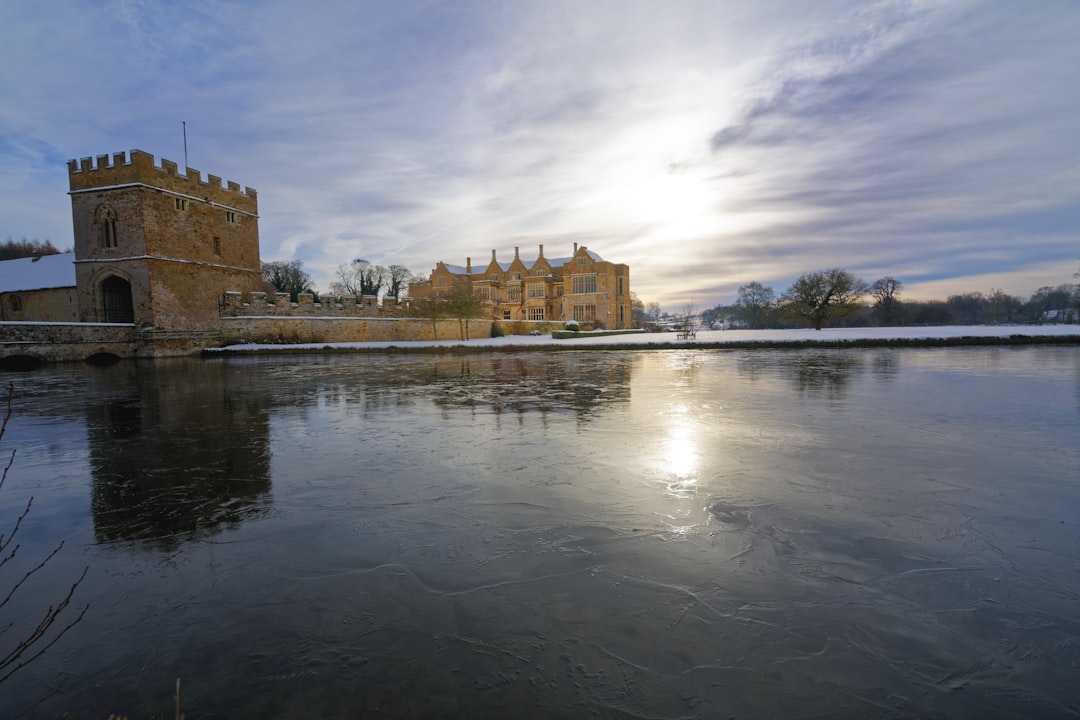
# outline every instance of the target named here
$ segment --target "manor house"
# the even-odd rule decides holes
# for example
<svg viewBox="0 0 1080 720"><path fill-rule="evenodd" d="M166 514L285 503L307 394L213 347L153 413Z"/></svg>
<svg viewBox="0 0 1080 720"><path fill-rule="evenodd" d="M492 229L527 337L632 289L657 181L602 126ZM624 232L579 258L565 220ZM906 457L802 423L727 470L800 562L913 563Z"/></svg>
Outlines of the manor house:
<svg viewBox="0 0 1080 720"><path fill-rule="evenodd" d="M482 298L491 310L493 320L511 323L532 323L576 321L586 328L622 329L632 327L628 265L606 262L600 255L574 243L572 255L566 257L546 258L541 244L536 259L522 260L518 246L511 262L498 262L494 248L489 263L474 267L470 256L463 267L439 261L427 281L410 287L410 295L415 299L432 295L447 295L456 289L467 288Z"/></svg>

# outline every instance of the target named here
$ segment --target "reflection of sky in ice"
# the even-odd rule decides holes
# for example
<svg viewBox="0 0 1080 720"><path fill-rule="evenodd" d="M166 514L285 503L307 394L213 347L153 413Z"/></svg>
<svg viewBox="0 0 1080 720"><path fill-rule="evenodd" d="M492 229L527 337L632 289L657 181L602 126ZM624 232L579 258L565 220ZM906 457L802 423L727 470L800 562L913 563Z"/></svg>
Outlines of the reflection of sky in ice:
<svg viewBox="0 0 1080 720"><path fill-rule="evenodd" d="M477 356L370 356L142 365L133 378L112 369L53 368L22 387L21 409L38 414L26 426L45 433L54 412L66 429L47 443L27 437L3 501L30 489L38 495L28 546L56 536L69 540L56 575L91 564L84 597L93 604L78 641L49 653L72 677L44 711L122 703L126 713L152 716L161 704L131 695L124 668L140 667L140 687L169 687L178 674L191 681L193 711L226 715L301 713L339 699L343 718L359 707L430 716L495 717L507 707L535 707L540 715L799 717L1038 715L1077 700L1067 669L1080 660L1080 613L1066 600L1080 592L1072 508L1078 505L1077 393L1060 391L1064 380L1080 388L1080 367L1074 347L1018 350L536 353ZM95 539L87 482L108 485L109 465L159 467L161 448L171 448L179 488L203 475L209 446L221 460L214 492L182 493L160 478L137 497L166 506L181 533L172 544L122 537L103 545ZM141 406L143 436L120 442L95 409L116 396ZM48 685L44 671L0 701L0 708ZM146 525L155 516L123 505L123 492L107 500ZM189 406L198 404L204 426L187 441ZM254 457L228 452L234 443L268 448ZM253 494L245 466L269 473ZM70 427L82 412L91 432ZM172 439L152 434L163 422Z"/></svg>

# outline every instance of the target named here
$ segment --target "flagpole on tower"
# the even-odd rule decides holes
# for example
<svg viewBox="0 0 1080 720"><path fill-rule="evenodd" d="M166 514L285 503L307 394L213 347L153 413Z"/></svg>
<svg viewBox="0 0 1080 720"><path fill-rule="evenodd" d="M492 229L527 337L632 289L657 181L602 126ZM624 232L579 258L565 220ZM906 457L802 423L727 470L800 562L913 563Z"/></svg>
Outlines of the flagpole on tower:
<svg viewBox="0 0 1080 720"><path fill-rule="evenodd" d="M184 156L185 174L188 167L188 153L186 131L186 121L182 121L183 133L184 152Z"/></svg>

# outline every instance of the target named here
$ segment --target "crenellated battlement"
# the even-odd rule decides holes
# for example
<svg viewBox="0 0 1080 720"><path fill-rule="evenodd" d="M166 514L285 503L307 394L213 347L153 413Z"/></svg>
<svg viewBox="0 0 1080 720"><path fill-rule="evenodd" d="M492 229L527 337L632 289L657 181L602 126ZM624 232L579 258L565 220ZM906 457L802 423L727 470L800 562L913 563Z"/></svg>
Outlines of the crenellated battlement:
<svg viewBox="0 0 1080 720"><path fill-rule="evenodd" d="M376 296L348 296L338 297L327 295L320 296L304 293L298 295L298 302L291 303L289 293L277 293L269 295L264 292L250 292L246 301L243 294L238 291L226 291L222 297L221 317L257 317L261 316L322 317L392 318L408 316L410 304L408 298L403 298L399 305L392 297L383 297L381 304Z"/></svg>
<svg viewBox="0 0 1080 720"><path fill-rule="evenodd" d="M251 187L242 187L237 183L229 180L225 185L220 177L211 174L203 181L200 171L187 166L185 174L181 174L176 163L164 158L156 166L154 155L135 149L129 153L121 152L68 161L70 191L74 193L134 184L141 184L185 196L223 205L257 215L257 192Z"/></svg>

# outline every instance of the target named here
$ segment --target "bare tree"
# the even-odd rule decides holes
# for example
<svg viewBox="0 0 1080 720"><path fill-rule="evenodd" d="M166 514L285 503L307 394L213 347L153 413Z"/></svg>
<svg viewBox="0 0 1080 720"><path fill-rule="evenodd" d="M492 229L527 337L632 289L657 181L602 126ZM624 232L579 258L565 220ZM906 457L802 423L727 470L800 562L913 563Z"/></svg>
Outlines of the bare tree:
<svg viewBox="0 0 1080 720"><path fill-rule="evenodd" d="M948 296L946 300L946 305L952 315L952 324L965 325L980 325L986 323L986 298L980 291Z"/></svg>
<svg viewBox="0 0 1080 720"><path fill-rule="evenodd" d="M354 259L351 263L339 265L337 272L338 281L331 285L331 289L336 295L369 296L376 296L385 286L388 272L386 268L363 259Z"/></svg>
<svg viewBox="0 0 1080 720"><path fill-rule="evenodd" d="M756 329L764 328L776 306L776 299L774 290L755 281L739 287L735 305L735 309L739 317L749 328Z"/></svg>
<svg viewBox="0 0 1080 720"><path fill-rule="evenodd" d="M1036 290L1026 304L1029 321L1039 323L1047 322L1056 323L1072 321L1077 315L1076 308L1080 307L1080 286L1064 283L1055 287L1045 286Z"/></svg>
<svg viewBox="0 0 1080 720"><path fill-rule="evenodd" d="M633 290L630 294L631 310L631 315L634 327L643 327L645 323L645 304Z"/></svg>
<svg viewBox="0 0 1080 720"><path fill-rule="evenodd" d="M264 282L278 292L289 293L291 302L297 302L299 293L316 293L310 277L303 267L303 260L296 259L288 261L271 261L262 263L262 273Z"/></svg>
<svg viewBox="0 0 1080 720"><path fill-rule="evenodd" d="M682 308L677 321L677 330L680 336L684 338L696 337L696 333L699 323L698 313L696 309L696 305L692 303L688 303Z"/></svg>
<svg viewBox="0 0 1080 720"><path fill-rule="evenodd" d="M461 339L469 340L468 325L468 319L483 317L485 304L482 298L472 291L470 287L464 284L454 288L448 293L433 294L422 297L412 305L411 312L412 316L431 318L433 323L433 331L437 326L435 322L437 318L458 318Z"/></svg>
<svg viewBox="0 0 1080 720"><path fill-rule="evenodd" d="M890 276L886 276L875 281L869 286L869 293L874 299L874 311L883 325L890 326L895 324L896 320L898 302L896 298L903 286L901 282Z"/></svg>
<svg viewBox="0 0 1080 720"><path fill-rule="evenodd" d="M700 314L700 318L701 324L711 330L716 330L718 325L722 330L724 326L724 317L725 309L723 305L718 305L712 308L704 310Z"/></svg>
<svg viewBox="0 0 1080 720"><path fill-rule="evenodd" d="M76 590L87 574L86 567L60 602L48 607L34 626L27 630L16 630L15 635L9 638L6 634L15 627L15 620L5 622L0 616L0 637L7 641L0 649L0 684L9 679L14 673L39 657L82 619L89 605L84 606L73 619L61 628L58 623L72 601ZM24 571L15 570L15 579L9 582L5 577L10 570L9 563L15 564L20 545L12 544L31 508L34 497L30 497L7 534L0 533L0 611L4 610L15 595L37 573L63 548L63 541L34 566ZM9 384L6 414L0 427L0 440L2 440L13 411L14 386ZM16 457L13 449L0 477L1 490Z"/></svg>
<svg viewBox="0 0 1080 720"><path fill-rule="evenodd" d="M1011 323L1018 319L1024 304L1023 300L1000 289L992 288L990 292L985 298L987 319L988 323L992 324Z"/></svg>
<svg viewBox="0 0 1080 720"><path fill-rule="evenodd" d="M386 282L387 296L393 297L395 301L400 300L401 295L406 291L410 283L414 281L415 277L412 272L402 265L390 265L387 269L387 278Z"/></svg>
<svg viewBox="0 0 1080 720"><path fill-rule="evenodd" d="M21 241L15 241L9 236L6 241L0 244L0 261L31 257L39 257L45 255L61 254L59 250L52 244L50 240L40 241L38 239L28 240L24 237Z"/></svg>
<svg viewBox="0 0 1080 720"><path fill-rule="evenodd" d="M662 308L658 302L649 302L645 307L645 317L647 321L654 324L659 322L662 314Z"/></svg>
<svg viewBox="0 0 1080 720"><path fill-rule="evenodd" d="M810 321L816 330L820 330L827 320L848 315L860 307L860 299L867 293L868 287L865 282L848 271L836 268L827 270L804 274L782 295L783 308L787 313Z"/></svg>

